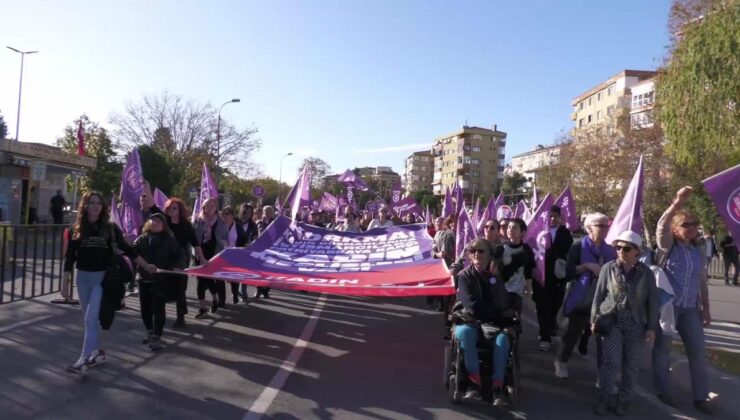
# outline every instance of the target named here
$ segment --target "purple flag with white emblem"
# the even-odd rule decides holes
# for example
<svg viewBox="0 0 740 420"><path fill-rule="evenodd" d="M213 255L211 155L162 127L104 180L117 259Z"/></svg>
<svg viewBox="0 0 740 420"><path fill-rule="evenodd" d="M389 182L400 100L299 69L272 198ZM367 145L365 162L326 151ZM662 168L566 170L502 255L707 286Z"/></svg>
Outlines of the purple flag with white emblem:
<svg viewBox="0 0 740 420"><path fill-rule="evenodd" d="M703 185L713 201L719 214L725 221L728 231L732 233L733 238L737 242L740 237L740 165L735 166L702 181Z"/></svg>
<svg viewBox="0 0 740 420"><path fill-rule="evenodd" d="M138 149L133 149L128 158L122 173L120 192L122 208L121 209L121 220L124 226L120 226L125 233L131 236L138 236L139 231L139 227L143 225L143 216L140 203L140 197L144 190L144 185L143 174L139 156Z"/></svg>
<svg viewBox="0 0 740 420"><path fill-rule="evenodd" d="M203 164L201 181L200 188L200 202L203 203L210 198L218 198L218 190L217 186L208 169L208 167L205 162Z"/></svg>
<svg viewBox="0 0 740 420"><path fill-rule="evenodd" d="M642 211L643 181L643 158L641 156L635 173L627 189L622 202L612 222L608 233L605 240L607 244L611 244L622 232L630 230L638 234L642 235L643 231L643 226L641 217Z"/></svg>
<svg viewBox="0 0 740 420"><path fill-rule="evenodd" d="M562 220L570 231L576 231L579 229L580 225L579 219L576 210L575 204L571 190L569 186L567 186L555 201L555 205L559 206L561 209Z"/></svg>
<svg viewBox="0 0 740 420"><path fill-rule="evenodd" d="M443 205L442 216L445 218L449 217L454 212L453 207L451 195L449 187L448 186L445 190L445 195Z"/></svg>
<svg viewBox="0 0 740 420"><path fill-rule="evenodd" d="M328 192L324 192L322 196L321 200L319 204L319 210L330 212L331 211L335 211L337 206L337 197Z"/></svg>
<svg viewBox="0 0 740 420"><path fill-rule="evenodd" d="M355 188L361 191L370 191L369 187L366 184L362 179L362 178L349 169L347 169L343 174L338 177L337 181L343 184L349 188Z"/></svg>
<svg viewBox="0 0 740 420"><path fill-rule="evenodd" d="M535 260L535 268L533 271L533 278L543 286L545 281L544 272L545 274L545 252L550 246L552 241L550 232L549 221L549 210L554 202L551 195L547 194L535 212L531 220L527 220L527 232L522 240L529 245L534 252Z"/></svg>
<svg viewBox="0 0 740 420"><path fill-rule="evenodd" d="M393 204L398 203L401 199L402 191L402 187L400 182L395 182L391 187L391 203Z"/></svg>
<svg viewBox="0 0 740 420"><path fill-rule="evenodd" d="M456 258L460 258L464 256L465 247L474 239L477 238L476 230L467 212L463 210L459 213L456 225Z"/></svg>

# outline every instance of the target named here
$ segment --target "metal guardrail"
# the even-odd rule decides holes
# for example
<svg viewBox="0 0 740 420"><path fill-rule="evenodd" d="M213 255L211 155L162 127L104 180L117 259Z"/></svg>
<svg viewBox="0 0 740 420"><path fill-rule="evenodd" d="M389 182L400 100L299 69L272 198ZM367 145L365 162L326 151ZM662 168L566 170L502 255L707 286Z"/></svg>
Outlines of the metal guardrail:
<svg viewBox="0 0 740 420"><path fill-rule="evenodd" d="M61 287L63 274L63 239L64 231L67 225L18 225L0 224L0 304L3 304L59 292Z"/></svg>

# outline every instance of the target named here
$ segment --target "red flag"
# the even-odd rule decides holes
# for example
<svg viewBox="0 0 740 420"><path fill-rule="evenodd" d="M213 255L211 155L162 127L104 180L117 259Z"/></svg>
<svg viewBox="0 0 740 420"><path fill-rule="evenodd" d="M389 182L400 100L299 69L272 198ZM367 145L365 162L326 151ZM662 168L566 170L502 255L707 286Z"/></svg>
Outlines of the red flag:
<svg viewBox="0 0 740 420"><path fill-rule="evenodd" d="M83 156L85 155L84 134L84 130L82 120L81 121L80 119L77 133L78 147L78 154L79 156Z"/></svg>

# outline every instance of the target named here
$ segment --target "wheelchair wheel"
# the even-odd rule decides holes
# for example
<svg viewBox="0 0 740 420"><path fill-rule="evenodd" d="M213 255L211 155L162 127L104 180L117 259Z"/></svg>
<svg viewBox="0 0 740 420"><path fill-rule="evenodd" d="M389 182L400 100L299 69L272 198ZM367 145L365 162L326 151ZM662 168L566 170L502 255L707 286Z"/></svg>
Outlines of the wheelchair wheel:
<svg viewBox="0 0 740 420"><path fill-rule="evenodd" d="M506 388L508 400L508 404L510 408L514 408L516 406L520 392L520 370L517 362L512 360L509 364L507 381Z"/></svg>
<svg viewBox="0 0 740 420"><path fill-rule="evenodd" d="M461 401L461 394L458 388L458 381L457 379L458 375L453 374L449 376L447 387L448 391L448 397L451 403L456 404Z"/></svg>
<svg viewBox="0 0 740 420"><path fill-rule="evenodd" d="M449 341L445 346L444 352L443 371L443 383L445 387L449 387L449 378L451 374L454 361L454 354L452 341Z"/></svg>
<svg viewBox="0 0 740 420"><path fill-rule="evenodd" d="M452 352L454 367L454 372L449 376L448 383L448 396L451 403L456 404L462 400L462 385L465 378L465 371L463 365L464 363L463 356L459 348L455 348Z"/></svg>

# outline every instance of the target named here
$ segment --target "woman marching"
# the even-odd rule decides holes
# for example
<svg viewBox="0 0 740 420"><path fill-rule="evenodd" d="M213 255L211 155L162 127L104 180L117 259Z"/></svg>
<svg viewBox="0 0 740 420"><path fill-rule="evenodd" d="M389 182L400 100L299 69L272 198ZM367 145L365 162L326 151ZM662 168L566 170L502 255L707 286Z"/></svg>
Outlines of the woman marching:
<svg viewBox="0 0 740 420"><path fill-rule="evenodd" d="M202 253L204 258L200 263L204 263L224 249L228 242L228 230L218 214L218 206L216 197L205 200L201 207L201 214L195 222L196 233L201 242ZM200 308L196 318L203 318L208 312L208 303L205 298L205 294L206 290L210 291L212 297L211 306L211 312L216 312L219 306L223 306L224 302L219 301L218 296L220 287L217 287L217 281L204 277L197 277L197 294L200 304ZM225 294L225 283L224 285L224 296Z"/></svg>
<svg viewBox="0 0 740 420"><path fill-rule="evenodd" d="M153 352L161 348L161 337L166 317L165 305L168 300L177 300L180 283L178 278L170 274L158 273L149 273L144 270L140 270L139 287L139 294L141 317L149 335L144 341ZM138 254L148 262L164 270L172 270L181 260L180 255L182 251L178 242L174 237L168 226L166 217L160 213L153 213L143 226L142 234L134 241L134 247Z"/></svg>
<svg viewBox="0 0 740 420"><path fill-rule="evenodd" d="M109 207L99 192L88 192L83 196L79 206L76 221L70 230L69 241L65 257L64 276L71 281L73 269L77 268L77 286L84 322L84 336L81 354L78 360L67 368L68 371L79 374L85 374L88 365L104 361L106 356L100 345L100 333L99 316L103 291L102 282L107 270L112 269L114 265L114 255L116 250L120 250L144 270L151 273L157 270L156 266L148 263L138 255L132 246L126 242L119 227L109 220Z"/></svg>
<svg viewBox="0 0 740 420"><path fill-rule="evenodd" d="M609 408L614 408L616 415L627 415L633 388L639 372L639 362L643 343L653 344L658 326L658 293L654 275L652 270L638 260L642 238L634 231L624 231L614 240L613 245L617 253L617 259L603 265L597 283L591 313L592 331L600 336L602 343L602 357L598 369L601 395L594 409L597 415L606 415ZM616 402L612 394L618 372L622 373Z"/></svg>
<svg viewBox="0 0 740 420"><path fill-rule="evenodd" d="M191 248L194 252L197 264L205 261L196 232L190 221L187 208L184 202L179 197L172 197L165 204L165 213L167 217L168 227L177 241L181 249L178 261L175 263L174 268L180 269L184 269L188 267L191 253ZM183 328L186 326L184 317L187 312L187 306L186 293L188 285L188 275L177 275L171 280L177 284L176 307L177 317L172 326L174 328Z"/></svg>
<svg viewBox="0 0 740 420"><path fill-rule="evenodd" d="M233 210L230 206L226 206L222 211L222 219L228 231L228 247L245 247L247 244L247 237L242 224L237 222ZM234 282L230 282L233 303L235 304L239 303L239 289L240 283ZM226 296L219 296L220 300ZM224 301L221 301L221 305L223 305ZM225 282L223 282L225 289Z"/></svg>

